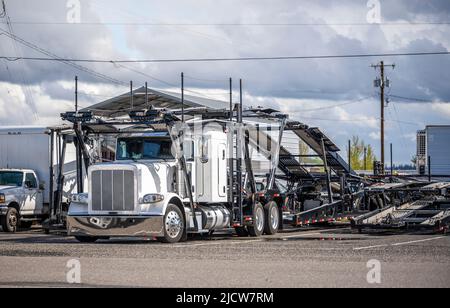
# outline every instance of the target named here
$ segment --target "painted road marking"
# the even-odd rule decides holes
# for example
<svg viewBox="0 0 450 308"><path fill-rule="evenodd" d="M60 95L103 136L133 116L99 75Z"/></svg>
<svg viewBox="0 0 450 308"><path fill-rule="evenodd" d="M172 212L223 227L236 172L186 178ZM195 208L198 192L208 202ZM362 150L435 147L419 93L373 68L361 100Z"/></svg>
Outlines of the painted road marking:
<svg viewBox="0 0 450 308"><path fill-rule="evenodd" d="M427 242L442 239L447 238L445 237L436 237L427 239L412 241L400 243L392 244L392 246L397 246L408 245L418 243Z"/></svg>
<svg viewBox="0 0 450 308"><path fill-rule="evenodd" d="M438 240L446 238L447 237L435 237L431 238L419 240L404 242L388 244L377 245L364 247L353 248L354 251L365 250L373 249L376 248L391 247L395 247L409 245L413 244L426 242Z"/></svg>
<svg viewBox="0 0 450 308"><path fill-rule="evenodd" d="M384 245L378 245L363 247L353 248L354 251L365 250L376 248L388 247L390 246L386 244Z"/></svg>
<svg viewBox="0 0 450 308"><path fill-rule="evenodd" d="M321 230L318 232L310 233L300 234L296 234L288 236L284 236L280 238L282 239L285 239L292 238L308 236L315 235L320 235L326 232L329 232L338 230L340 229L329 229L327 230Z"/></svg>

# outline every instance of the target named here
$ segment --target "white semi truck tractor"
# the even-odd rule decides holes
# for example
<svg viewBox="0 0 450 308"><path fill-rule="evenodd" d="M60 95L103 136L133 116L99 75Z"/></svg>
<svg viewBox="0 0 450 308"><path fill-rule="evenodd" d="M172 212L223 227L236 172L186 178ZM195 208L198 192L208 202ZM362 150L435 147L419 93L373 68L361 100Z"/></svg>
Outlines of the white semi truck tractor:
<svg viewBox="0 0 450 308"><path fill-rule="evenodd" d="M201 124L201 129L188 134L184 132L183 141L178 140L180 129L144 132L118 135L116 142L116 158L114 162L91 165L88 169L88 179L87 192L73 195L67 219L68 234L75 237L81 242L91 242L112 237L128 237L132 236L156 238L164 243L176 243L187 239L188 234L211 233L215 231L236 229L239 235L261 236L264 232L272 234L277 231L281 220L278 207L272 203L265 207L255 199L256 192L247 185L235 185L248 181L250 173L236 170L237 165L241 171L240 159L229 158L237 153L235 143L245 139L233 137L242 132L229 128L223 123L212 121L211 125Z"/></svg>

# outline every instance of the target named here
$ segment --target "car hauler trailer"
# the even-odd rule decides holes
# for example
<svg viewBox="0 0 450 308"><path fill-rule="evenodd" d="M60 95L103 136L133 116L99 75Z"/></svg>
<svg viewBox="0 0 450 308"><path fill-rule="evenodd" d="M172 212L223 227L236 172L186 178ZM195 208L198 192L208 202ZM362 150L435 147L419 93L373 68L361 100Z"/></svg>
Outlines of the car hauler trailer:
<svg viewBox="0 0 450 308"><path fill-rule="evenodd" d="M388 203L384 208L380 208L369 213L356 217L352 221L352 227L362 232L365 229L430 229L436 232L448 232L450 225L450 183L446 182L438 183L427 183L413 182L415 183L378 185L367 189L372 195L375 190L383 195L383 201Z"/></svg>
<svg viewBox="0 0 450 308"><path fill-rule="evenodd" d="M23 228L30 227L34 221L43 221L49 218L56 218L63 209L64 203L66 210L70 195L76 190L75 148L65 127L56 128L38 127L0 127L0 213L1 223L4 231L14 232L19 226Z"/></svg>

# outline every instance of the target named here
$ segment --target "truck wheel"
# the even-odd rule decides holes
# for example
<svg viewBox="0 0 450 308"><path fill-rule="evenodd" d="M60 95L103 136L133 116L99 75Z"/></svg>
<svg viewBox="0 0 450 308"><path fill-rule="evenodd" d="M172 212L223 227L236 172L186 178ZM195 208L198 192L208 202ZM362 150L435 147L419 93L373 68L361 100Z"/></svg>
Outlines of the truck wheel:
<svg viewBox="0 0 450 308"><path fill-rule="evenodd" d="M265 223L265 215L263 206L259 203L258 203L254 206L253 217L253 226L251 226L247 227L247 228L249 232L252 237L258 237L262 235L263 235L264 231Z"/></svg>
<svg viewBox="0 0 450 308"><path fill-rule="evenodd" d="M268 235L274 235L278 232L280 224L280 218L279 211L277 203L272 201L265 205L264 209L266 218L265 220L265 224L264 233Z"/></svg>
<svg viewBox="0 0 450 308"><path fill-rule="evenodd" d="M173 204L169 204L167 208L166 213L164 217L164 227L163 225L164 236L159 238L158 237L158 241L165 243L177 243L181 241L185 232L185 224L183 215L181 211L177 206Z"/></svg>
<svg viewBox="0 0 450 308"><path fill-rule="evenodd" d="M75 236L75 239L81 243L94 243L98 240L100 239L96 237L82 236Z"/></svg>
<svg viewBox="0 0 450 308"><path fill-rule="evenodd" d="M4 232L16 232L18 224L19 224L19 216L18 212L15 208L11 207L10 207L7 212L5 216L0 217L1 218L0 222L2 226Z"/></svg>

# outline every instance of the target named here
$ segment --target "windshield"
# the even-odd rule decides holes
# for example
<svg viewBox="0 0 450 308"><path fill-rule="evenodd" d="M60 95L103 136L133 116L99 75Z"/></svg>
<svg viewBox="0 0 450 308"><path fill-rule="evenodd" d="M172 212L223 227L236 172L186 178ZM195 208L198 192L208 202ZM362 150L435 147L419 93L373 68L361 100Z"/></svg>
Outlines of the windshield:
<svg viewBox="0 0 450 308"><path fill-rule="evenodd" d="M172 143L170 139L154 138L126 138L122 139L119 139L117 143L117 160L167 160L174 159L172 152Z"/></svg>
<svg viewBox="0 0 450 308"><path fill-rule="evenodd" d="M3 186L13 186L20 187L22 186L23 178L23 173L21 172L0 171L0 185Z"/></svg>

